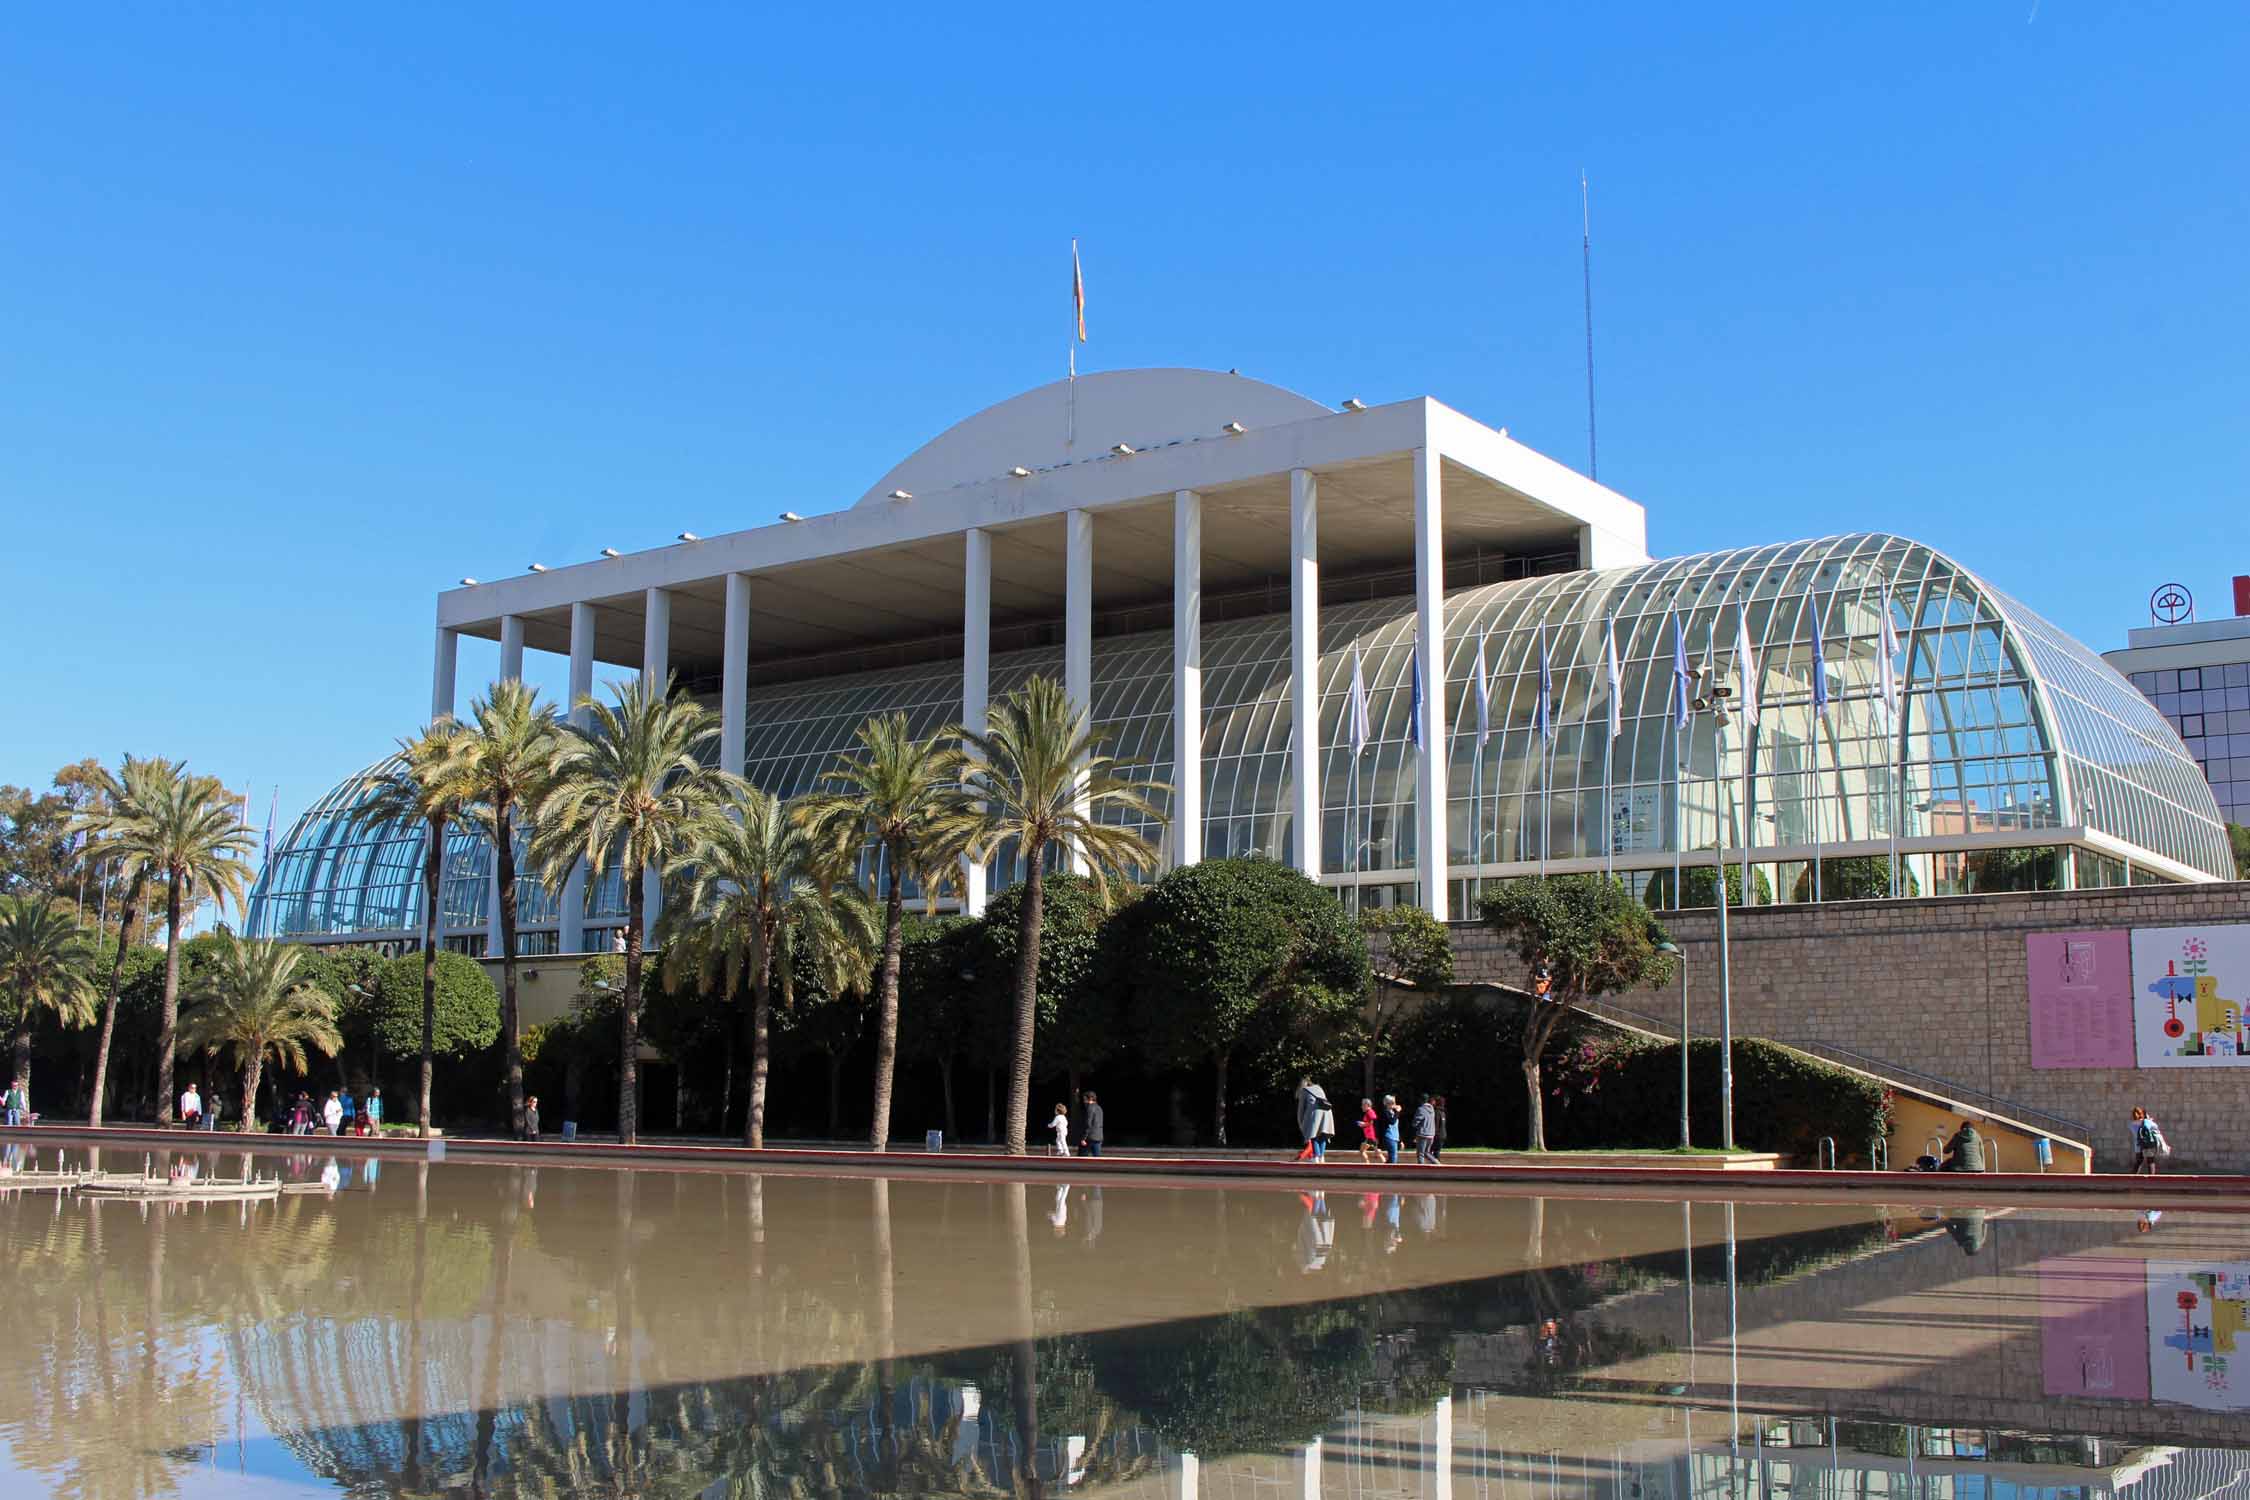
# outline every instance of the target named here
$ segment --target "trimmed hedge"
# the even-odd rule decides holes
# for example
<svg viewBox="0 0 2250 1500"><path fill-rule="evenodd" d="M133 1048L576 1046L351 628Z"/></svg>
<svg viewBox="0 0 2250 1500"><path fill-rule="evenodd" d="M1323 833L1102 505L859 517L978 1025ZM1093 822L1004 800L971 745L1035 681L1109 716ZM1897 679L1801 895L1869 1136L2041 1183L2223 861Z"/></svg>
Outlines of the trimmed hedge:
<svg viewBox="0 0 2250 1500"><path fill-rule="evenodd" d="M1777 1152L1810 1166L1822 1136L1834 1137L1842 1162L1865 1161L1872 1137L1888 1133L1891 1101L1880 1083L1800 1052L1759 1039L1737 1038L1733 1045L1736 1142L1740 1149ZM1621 1036L1583 1042L1551 1082L1550 1144L1559 1148L1667 1147L1677 1145L1680 1089L1678 1044L1652 1038ZM1720 1043L1700 1037L1689 1044L1690 1129L1694 1145L1715 1147L1720 1141Z"/></svg>

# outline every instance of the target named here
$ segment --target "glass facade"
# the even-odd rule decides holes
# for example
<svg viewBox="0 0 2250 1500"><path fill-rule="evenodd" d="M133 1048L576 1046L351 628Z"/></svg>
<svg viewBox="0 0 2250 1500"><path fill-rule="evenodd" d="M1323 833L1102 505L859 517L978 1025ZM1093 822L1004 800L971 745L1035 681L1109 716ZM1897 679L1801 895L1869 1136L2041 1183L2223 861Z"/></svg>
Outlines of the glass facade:
<svg viewBox="0 0 2250 1500"><path fill-rule="evenodd" d="M2250 826L2250 660L2240 662L2130 673L2130 681L2177 734L2206 777L2221 815L2229 822Z"/></svg>
<svg viewBox="0 0 2250 1500"><path fill-rule="evenodd" d="M1550 868L1612 867L1642 880L1696 849L1744 850L1781 873L1815 855L1881 854L1896 834L1924 892L1946 889L1935 847L2036 842L2039 831L2083 826L2187 872L2223 878L2233 867L2212 793L2171 724L2093 653L1933 550L1891 535L1861 534L1480 585L1447 594L1443 680L1448 726L1448 858L1456 880ZM1408 722L1415 675L1412 601L1397 596L1323 607L1320 624L1321 866L1331 883L1397 890L1413 881L1415 766ZM1204 853L1295 859L1286 614L1213 624L1204 630ZM354 780L301 818L252 903L253 930L316 935L410 927L418 910L418 829L363 840L338 831ZM933 733L960 716L959 669L934 663L758 688L749 695L745 775L784 797L812 788L870 714L904 712L917 733ZM1154 632L1095 641L1093 714L1151 783L1172 776L1171 634ZM1690 667L1738 684L1737 633L1746 628L1756 666L1757 723L1739 712L1727 731L1702 714L1679 730L1673 710L1675 621ZM479 841L456 835L448 854L446 926L481 929L490 882ZM1061 674L1059 646L994 656L990 691L995 702L1034 673ZM1878 692L1881 614L1888 598L1902 705L1895 717ZM1356 754L1348 730L1354 673L1365 686L1368 734ZM614 883L589 898L589 923L614 923L622 912ZM1604 641L1613 630L1619 663L1614 736ZM524 927L553 926L552 902L527 907ZM1543 733L1538 708L1543 656L1552 704ZM1488 686L1481 734L1475 685L1480 656ZM1826 712L1815 711L1815 661L1825 671ZM1021 874L1002 859L995 889Z"/></svg>

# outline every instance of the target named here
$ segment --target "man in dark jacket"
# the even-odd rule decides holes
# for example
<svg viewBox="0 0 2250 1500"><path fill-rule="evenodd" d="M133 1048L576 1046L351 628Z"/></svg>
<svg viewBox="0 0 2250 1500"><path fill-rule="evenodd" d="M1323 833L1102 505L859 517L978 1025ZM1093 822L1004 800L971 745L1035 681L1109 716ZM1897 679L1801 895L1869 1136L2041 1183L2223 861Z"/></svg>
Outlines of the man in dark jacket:
<svg viewBox="0 0 2250 1500"><path fill-rule="evenodd" d="M1981 1172L1985 1170L1984 1142L1968 1118L1963 1118L1957 1130L1947 1143L1946 1154L1942 1169L1951 1172Z"/></svg>
<svg viewBox="0 0 2250 1500"><path fill-rule="evenodd" d="M1104 1114L1095 1092L1088 1090L1082 1092L1082 1134L1079 1153L1086 1156L1101 1157L1104 1137Z"/></svg>

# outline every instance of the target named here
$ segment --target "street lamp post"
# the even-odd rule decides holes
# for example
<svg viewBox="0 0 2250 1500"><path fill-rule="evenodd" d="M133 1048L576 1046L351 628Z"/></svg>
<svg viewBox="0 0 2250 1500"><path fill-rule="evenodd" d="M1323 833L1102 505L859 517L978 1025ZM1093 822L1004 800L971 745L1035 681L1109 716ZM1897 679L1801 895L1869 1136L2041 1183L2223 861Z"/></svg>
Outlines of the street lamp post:
<svg viewBox="0 0 2250 1500"><path fill-rule="evenodd" d="M1656 952L1676 957L1681 968L1680 985L1680 1148L1684 1151L1690 1148L1689 1019L1686 954L1674 941L1667 940L1657 945Z"/></svg>
<svg viewBox="0 0 2250 1500"><path fill-rule="evenodd" d="M1724 766L1731 688L1707 668L1692 706L1696 714L1711 713L1714 723L1714 766L1716 831L1713 839L1721 1029L1721 1147L1729 1152L1735 1148L1731 1056L1731 989L1728 896L1725 887L1724 839L1726 828L1724 801L1727 790Z"/></svg>

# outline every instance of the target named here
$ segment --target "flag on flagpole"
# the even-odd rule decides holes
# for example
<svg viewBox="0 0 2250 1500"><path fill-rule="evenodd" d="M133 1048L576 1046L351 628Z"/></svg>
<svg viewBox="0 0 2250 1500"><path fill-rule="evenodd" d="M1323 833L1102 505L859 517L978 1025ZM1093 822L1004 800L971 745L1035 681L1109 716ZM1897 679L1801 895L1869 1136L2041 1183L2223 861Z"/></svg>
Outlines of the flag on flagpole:
<svg viewBox="0 0 2250 1500"><path fill-rule="evenodd" d="M1488 742L1490 731L1490 691L1486 660L1486 637L1480 634L1477 647L1472 681L1477 719L1477 746L1481 748Z"/></svg>
<svg viewBox="0 0 2250 1500"><path fill-rule="evenodd" d="M1536 708L1536 725L1543 740L1552 742L1556 732L1553 710L1551 664L1543 625L1538 632L1539 666L1539 690Z"/></svg>
<svg viewBox="0 0 2250 1500"><path fill-rule="evenodd" d="M1830 703L1820 619L1813 602L1813 596L1809 593L1805 596L1804 613L1810 635L1812 700L1815 715L1825 716Z"/></svg>
<svg viewBox="0 0 2250 1500"><path fill-rule="evenodd" d="M248 821L248 813L250 802L250 793L246 790L241 796L238 812L238 825L246 830L249 826Z"/></svg>
<svg viewBox="0 0 2250 1500"><path fill-rule="evenodd" d="M1901 709L1899 679L1896 665L1899 643L1893 618L1891 594L1887 585L1882 593L1878 660L1878 693L1894 723Z"/></svg>
<svg viewBox="0 0 2250 1500"><path fill-rule="evenodd" d="M1622 733L1622 705L1621 672L1614 632L1614 617L1605 622L1605 661L1604 666L1605 684L1608 696L1609 736L1613 740Z"/></svg>
<svg viewBox="0 0 2250 1500"><path fill-rule="evenodd" d="M271 861L273 826L278 797L278 786L276 786L269 802L269 813L265 826L261 862Z"/></svg>
<svg viewBox="0 0 2250 1500"><path fill-rule="evenodd" d="M1673 663L1672 702L1675 729L1684 731L1690 722L1692 699L1692 674L1689 666L1683 626L1676 613L1672 615L1673 637Z"/></svg>
<svg viewBox="0 0 2250 1500"><path fill-rule="evenodd" d="M1423 736L1422 725L1424 688L1418 646L1413 652L1411 677L1409 738L1412 745L1418 750L1423 749Z"/></svg>
<svg viewBox="0 0 2250 1500"><path fill-rule="evenodd" d="M1072 283L1077 343L1087 342L1085 323L1085 301L1082 272L1077 239L1072 239L1073 274Z"/></svg>
<svg viewBox="0 0 2250 1500"><path fill-rule="evenodd" d="M1747 604L1738 606L1736 660L1742 714L1745 726L1756 728L1760 720L1759 684L1757 668L1747 623Z"/></svg>
<svg viewBox="0 0 2250 1500"><path fill-rule="evenodd" d="M1369 705L1362 672L1359 651L1354 647L1351 679L1349 692L1347 733L1351 750L1355 758L1364 750L1370 738Z"/></svg>

